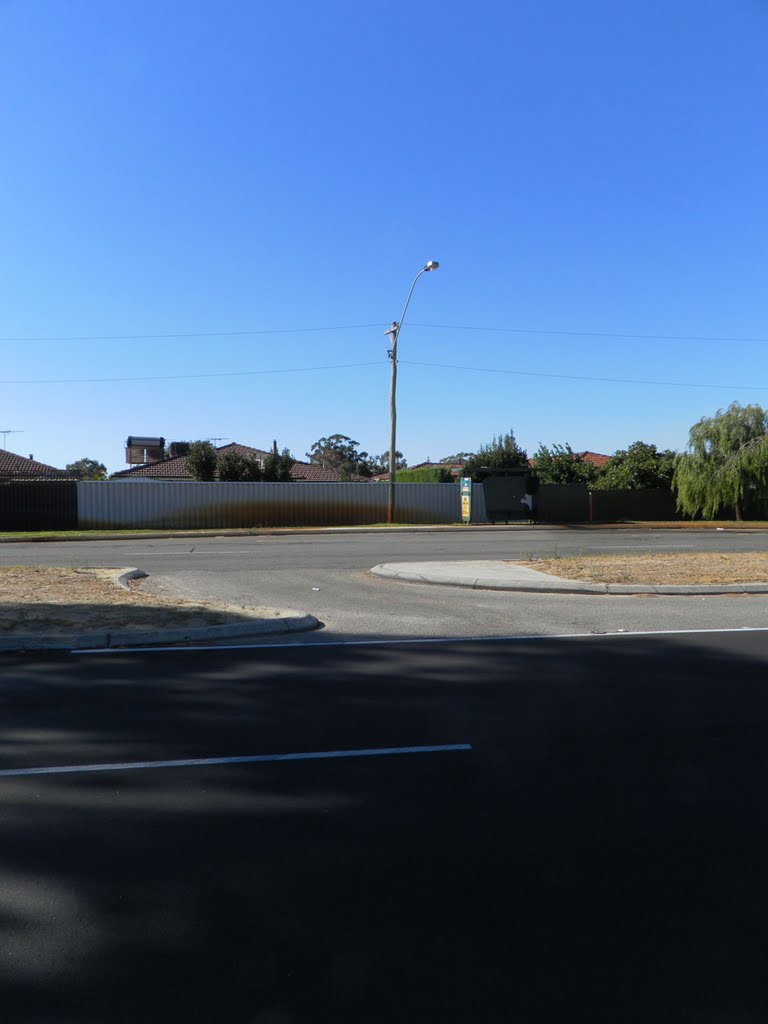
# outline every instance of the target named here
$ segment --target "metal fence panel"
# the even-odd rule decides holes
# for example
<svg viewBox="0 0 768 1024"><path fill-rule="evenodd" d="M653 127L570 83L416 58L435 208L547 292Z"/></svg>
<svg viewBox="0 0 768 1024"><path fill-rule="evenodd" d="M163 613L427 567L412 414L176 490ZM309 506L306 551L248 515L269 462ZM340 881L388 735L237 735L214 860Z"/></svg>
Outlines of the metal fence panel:
<svg viewBox="0 0 768 1024"><path fill-rule="evenodd" d="M248 483L121 480L98 482L83 481L77 484L80 527L89 529L144 527L153 529L214 528L234 527L363 525L386 521L387 483ZM406 523L452 523L461 521L459 487L448 483L399 483L396 490L397 520Z"/></svg>
<svg viewBox="0 0 768 1024"><path fill-rule="evenodd" d="M0 483L0 530L23 531L76 529L78 524L77 485L76 481L26 481Z"/></svg>
<svg viewBox="0 0 768 1024"><path fill-rule="evenodd" d="M471 523L487 523L488 520L485 501L484 486L482 483L474 483L472 486L471 511Z"/></svg>
<svg viewBox="0 0 768 1024"><path fill-rule="evenodd" d="M589 517L589 492L587 487L576 485L549 485L541 484L536 497L536 510L538 522L586 522Z"/></svg>
<svg viewBox="0 0 768 1024"><path fill-rule="evenodd" d="M593 521L615 522L623 520L648 521L666 521L678 519L675 497L669 489L624 489L622 490L592 490L592 515Z"/></svg>

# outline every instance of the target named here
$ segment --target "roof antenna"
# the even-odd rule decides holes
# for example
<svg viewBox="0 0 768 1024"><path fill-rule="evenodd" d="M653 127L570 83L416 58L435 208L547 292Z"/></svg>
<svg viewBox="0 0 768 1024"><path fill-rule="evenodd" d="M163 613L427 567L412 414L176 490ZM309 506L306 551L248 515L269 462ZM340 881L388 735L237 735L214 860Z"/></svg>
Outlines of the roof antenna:
<svg viewBox="0 0 768 1024"><path fill-rule="evenodd" d="M4 430L0 430L0 434L3 434L3 448L6 449L7 447L7 434L13 433L24 432L23 430L5 429Z"/></svg>

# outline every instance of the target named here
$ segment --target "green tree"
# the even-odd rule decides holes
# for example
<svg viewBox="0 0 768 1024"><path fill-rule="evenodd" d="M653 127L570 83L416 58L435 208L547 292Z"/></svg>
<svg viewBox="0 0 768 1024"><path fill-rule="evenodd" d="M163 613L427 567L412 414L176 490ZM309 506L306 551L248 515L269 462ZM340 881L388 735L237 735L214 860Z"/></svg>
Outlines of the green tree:
<svg viewBox="0 0 768 1024"><path fill-rule="evenodd" d="M676 458L673 485L677 492L678 509L688 515L712 519L721 511L734 508L737 521L743 519L745 500L765 498L768 487L768 412L757 405L742 406L734 401L726 411L719 410L715 416L703 418L691 428L687 450Z"/></svg>
<svg viewBox="0 0 768 1024"><path fill-rule="evenodd" d="M389 450L378 455L368 457L368 467L371 471L370 475L378 475L384 473L388 473L389 463ZM395 450L395 472L407 469L407 463L401 451Z"/></svg>
<svg viewBox="0 0 768 1024"><path fill-rule="evenodd" d="M480 470L485 468L496 469L508 469L528 466L528 459L526 451L517 444L512 429L508 433L493 437L491 443L480 446L477 453L466 461L462 474L476 479Z"/></svg>
<svg viewBox="0 0 768 1024"><path fill-rule="evenodd" d="M600 474L594 485L596 489L622 489L671 488L676 454L669 450L659 451L655 445L637 441L624 450L617 450Z"/></svg>
<svg viewBox="0 0 768 1024"><path fill-rule="evenodd" d="M443 464L463 465L467 463L467 461L474 457L476 453L472 452L462 452L442 458L438 461Z"/></svg>
<svg viewBox="0 0 768 1024"><path fill-rule="evenodd" d="M106 480L107 472L105 465L95 460L87 458L82 458L66 466L66 470L73 475L79 480Z"/></svg>
<svg viewBox="0 0 768 1024"><path fill-rule="evenodd" d="M543 484L586 485L591 486L598 477L598 469L572 450L569 444L564 445L554 444L549 448L541 443L532 460L538 480Z"/></svg>
<svg viewBox="0 0 768 1024"><path fill-rule="evenodd" d="M360 452L358 442L345 435L334 434L320 439L314 443L306 454L311 463L327 469L337 470L343 478L355 475L372 476L371 459L367 452Z"/></svg>
<svg viewBox="0 0 768 1024"><path fill-rule="evenodd" d="M295 460L286 447L279 456L276 452L273 452L265 459L262 474L263 481L278 482L291 482L293 479L291 471Z"/></svg>
<svg viewBox="0 0 768 1024"><path fill-rule="evenodd" d="M259 482L262 478L262 469L257 459L244 456L237 451L231 450L224 453L218 460L218 475L220 481L231 482Z"/></svg>
<svg viewBox="0 0 768 1024"><path fill-rule="evenodd" d="M194 480L201 482L209 482L215 479L217 468L217 452L210 441L196 441L191 443L189 453L186 461L188 469Z"/></svg>

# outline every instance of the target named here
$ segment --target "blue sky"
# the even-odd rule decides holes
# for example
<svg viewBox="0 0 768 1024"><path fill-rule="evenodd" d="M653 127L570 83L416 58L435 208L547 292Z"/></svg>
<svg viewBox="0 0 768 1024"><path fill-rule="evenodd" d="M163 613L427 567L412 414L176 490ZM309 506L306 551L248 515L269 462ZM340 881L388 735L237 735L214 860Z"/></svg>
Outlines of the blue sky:
<svg viewBox="0 0 768 1024"><path fill-rule="evenodd" d="M694 421L736 400L768 405L767 191L768 5L762 0L511 0L417 4L400 0L287 0L283 2L5 0L0 9L4 56L0 72L0 353L0 420L10 449L59 466L86 455L120 470L127 434L161 435L172 441L215 436L265 448L275 439L299 457L323 434L347 433L371 453L387 449L389 367L384 330L400 314L412 278L428 258L441 261L440 271L420 278L400 340L397 443L410 463L473 449L509 428L531 453L542 441L609 453L639 439L680 450Z"/></svg>

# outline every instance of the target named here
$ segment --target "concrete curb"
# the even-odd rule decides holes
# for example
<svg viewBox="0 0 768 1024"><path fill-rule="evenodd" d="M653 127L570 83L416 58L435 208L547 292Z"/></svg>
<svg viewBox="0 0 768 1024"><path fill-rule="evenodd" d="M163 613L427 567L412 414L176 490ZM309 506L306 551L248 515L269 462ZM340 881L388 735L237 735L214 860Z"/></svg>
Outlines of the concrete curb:
<svg viewBox="0 0 768 1024"><path fill-rule="evenodd" d="M575 580L544 578L540 581L507 579L478 576L471 573L433 576L428 573L414 571L385 564L380 564L369 570L373 575L392 580L441 586L453 586L462 588L529 593L553 594L622 595L643 595L696 596L738 594L768 594L768 583L756 583L709 585L638 585L594 583Z"/></svg>
<svg viewBox="0 0 768 1024"><path fill-rule="evenodd" d="M147 578L148 574L142 570L135 568L130 568L119 573L114 579L115 584L122 589L130 592L129 580Z"/></svg>
<svg viewBox="0 0 768 1024"><path fill-rule="evenodd" d="M474 523L466 524L431 524L404 526L378 527L373 526L282 528L268 528L251 530L223 528L219 531L160 531L156 532L124 531L103 534L97 537L56 537L50 536L15 538L0 538L0 544L53 543L84 543L121 540L126 541L174 539L213 539L225 537L264 537L361 534L366 533L382 534L432 532L454 532L464 529L475 531L513 532L522 530L569 531L628 530L638 531L673 530L739 532L768 532L765 527L751 527L747 524L725 529L712 524L680 525L667 525L661 526L640 523L622 524L585 524L527 523L505 524Z"/></svg>
<svg viewBox="0 0 768 1024"><path fill-rule="evenodd" d="M321 623L313 616L296 614L271 620L255 619L251 622L209 627L173 628L150 631L119 630L66 634L44 639L34 635L22 635L0 639L0 652L58 650L75 650L87 648L125 648L177 644L187 642L211 642L250 637L306 631L317 628Z"/></svg>
<svg viewBox="0 0 768 1024"><path fill-rule="evenodd" d="M86 648L123 648L177 644L187 642L221 641L258 636L306 631L317 628L321 624L314 616L287 610L273 618L254 618L250 621L214 626L169 628L153 630L135 630L125 629L64 633L42 639L36 634L26 634L0 638L0 652L55 650L74 650ZM146 578L149 574L139 568L121 568L113 578L115 585L129 591L129 580Z"/></svg>
<svg viewBox="0 0 768 1024"><path fill-rule="evenodd" d="M468 529L475 531L518 531L522 529L541 529L546 524L532 524L528 523L495 525L483 523L473 524L454 523L450 524L431 524L404 526L375 527L371 526L284 528L268 528L249 530L235 528L206 531L160 531L156 532L128 531L106 533L91 537L56 537L52 536L13 538L0 538L0 544L53 543L85 543L103 541L131 541L173 539L213 539L229 537L241 537L335 535L370 533L380 534L434 532L455 532ZM546 525L546 529L566 529L559 524Z"/></svg>

